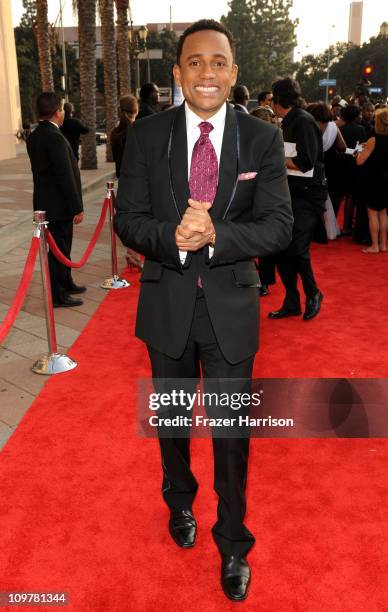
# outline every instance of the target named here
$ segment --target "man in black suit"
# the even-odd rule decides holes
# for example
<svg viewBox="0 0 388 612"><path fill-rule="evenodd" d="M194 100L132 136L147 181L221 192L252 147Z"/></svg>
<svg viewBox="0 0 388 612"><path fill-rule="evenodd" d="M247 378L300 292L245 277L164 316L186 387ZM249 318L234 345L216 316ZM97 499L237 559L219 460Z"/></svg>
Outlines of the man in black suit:
<svg viewBox="0 0 388 612"><path fill-rule="evenodd" d="M312 268L310 254L310 244L313 239L320 242L327 242L326 232L323 221L323 216L327 194L321 130L311 114L300 108L301 92L298 82L288 78L277 80L273 85L273 104L276 115L282 119L282 128L286 151L286 163L294 217L293 236L292 242L285 251L276 258L277 268L286 292L282 306L268 315L271 320L302 315L299 291L297 287L298 275L301 278L306 299L303 320L310 320L317 316L320 311L323 295L317 285Z"/></svg>
<svg viewBox="0 0 388 612"><path fill-rule="evenodd" d="M73 224L81 223L83 219L83 210L81 181L77 161L70 145L60 130L64 118L63 101L60 96L52 92L44 92L37 97L37 111L39 118L39 124L27 139L27 149L30 159L34 182L33 203L34 210L41 210L46 211L46 218L49 222L49 230L62 253L70 260L73 232ZM72 279L70 268L59 262L49 250L48 258L51 282L53 303L55 307L72 307L82 305L82 300L73 298L70 294L79 294L87 291L85 287L77 286Z"/></svg>
<svg viewBox="0 0 388 612"><path fill-rule="evenodd" d="M69 101L64 104L64 109L65 115L63 123L60 128L62 132L70 144L72 148L74 154L77 160L79 160L79 153L80 135L89 133L89 128L82 123L78 118L73 117L74 107Z"/></svg>
<svg viewBox="0 0 388 612"><path fill-rule="evenodd" d="M139 111L135 120L139 120L143 118L157 113L157 106L159 102L160 97L159 90L156 84L152 83L144 83L140 90L140 98Z"/></svg>
<svg viewBox="0 0 388 612"><path fill-rule="evenodd" d="M233 380L233 392L249 389L255 353L258 348L258 275L253 258L283 250L291 239L292 216L284 162L283 144L280 131L271 124L259 121L245 113L237 113L226 101L237 76L237 67L233 62L233 35L221 24L212 20L201 20L188 28L179 39L174 75L176 83L182 87L185 103L181 106L136 123L128 135L120 176L115 223L117 232L124 244L145 255L135 334L147 344L155 386L162 385L161 380L185 379L181 386L186 389L191 380L194 390L201 368L205 383L219 391L222 387L220 379ZM236 431L229 437L217 437L213 430L214 486L219 497L218 519L211 532L222 556L221 581L225 595L233 600L246 599L250 570L245 558L255 539L244 524L249 437L239 437ZM169 526L174 541L181 547L190 547L195 543L196 526L192 508L198 484L190 468L189 436L164 437L159 430L163 470L162 494L171 511ZM225 417L231 412L225 407Z"/></svg>
<svg viewBox="0 0 388 612"><path fill-rule="evenodd" d="M233 97L234 106L237 111L248 113L248 104L250 95L248 90L246 86L242 85L238 85L234 88Z"/></svg>

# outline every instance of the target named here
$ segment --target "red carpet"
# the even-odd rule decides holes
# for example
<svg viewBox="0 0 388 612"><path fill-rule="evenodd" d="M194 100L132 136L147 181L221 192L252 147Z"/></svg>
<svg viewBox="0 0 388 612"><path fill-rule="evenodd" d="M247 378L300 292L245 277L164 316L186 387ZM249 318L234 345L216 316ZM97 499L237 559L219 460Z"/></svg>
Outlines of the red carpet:
<svg viewBox="0 0 388 612"><path fill-rule="evenodd" d="M80 362L77 370L52 378L38 397L2 453L0 463L1 511L0 591L68 591L72 603L66 609L81 612L215 611L234 609L237 605L226 601L219 587L219 559L209 531L215 519L216 498L212 490L212 458L209 440L193 440L193 468L201 484L194 508L199 522L198 542L194 550L179 550L171 540L166 529L168 514L159 494L160 477L158 442L137 438L134 411L135 379L150 374L144 346L132 337L137 290L111 291L69 353ZM280 440L252 440L247 523L258 540L249 557L254 572L249 600L240 606L246 610L275 611L347 612L388 609L387 564L388 447L385 440L352 439ZM262 376L311 377L387 377L388 328L384 323L388 256L367 256L347 240L313 250L319 284L325 296L321 315L312 323L296 319L277 322L262 318L262 351L256 360L256 373ZM279 284L270 297L262 299L263 315L280 304L282 292Z"/></svg>

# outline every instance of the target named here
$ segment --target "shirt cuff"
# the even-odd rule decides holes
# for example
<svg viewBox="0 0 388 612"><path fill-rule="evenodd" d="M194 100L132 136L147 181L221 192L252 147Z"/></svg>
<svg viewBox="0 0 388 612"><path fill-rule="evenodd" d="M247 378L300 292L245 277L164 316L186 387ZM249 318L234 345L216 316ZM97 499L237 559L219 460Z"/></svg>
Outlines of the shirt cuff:
<svg viewBox="0 0 388 612"><path fill-rule="evenodd" d="M187 255L187 251L185 251L179 250L179 255L180 261L182 265L185 263Z"/></svg>

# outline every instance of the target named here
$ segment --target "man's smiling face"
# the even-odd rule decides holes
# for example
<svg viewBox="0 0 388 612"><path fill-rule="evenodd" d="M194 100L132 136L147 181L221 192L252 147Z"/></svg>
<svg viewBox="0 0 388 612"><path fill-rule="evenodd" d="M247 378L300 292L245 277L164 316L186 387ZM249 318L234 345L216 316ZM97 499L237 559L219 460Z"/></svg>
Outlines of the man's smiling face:
<svg viewBox="0 0 388 612"><path fill-rule="evenodd" d="M202 30L189 35L184 42L179 65L174 65L174 76L176 81L182 88L184 97L190 109L203 119L208 119L218 111L227 99L231 89L236 83L238 69L233 60L233 55L228 39L223 33L212 30Z"/></svg>

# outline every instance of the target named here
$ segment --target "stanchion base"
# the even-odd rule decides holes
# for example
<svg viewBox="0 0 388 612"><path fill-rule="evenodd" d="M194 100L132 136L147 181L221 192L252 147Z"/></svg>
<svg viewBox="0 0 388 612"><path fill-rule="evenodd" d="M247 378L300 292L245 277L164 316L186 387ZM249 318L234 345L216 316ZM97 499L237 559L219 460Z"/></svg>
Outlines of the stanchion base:
<svg viewBox="0 0 388 612"><path fill-rule="evenodd" d="M112 277L114 278L110 278L106 279L103 283L101 283L100 287L104 289L117 289L126 288L132 285L130 283L124 279L122 279L116 276Z"/></svg>
<svg viewBox="0 0 388 612"><path fill-rule="evenodd" d="M62 373L73 369L77 366L77 362L67 355L55 353L44 355L36 361L32 367L32 371L38 374L49 375L53 374Z"/></svg>

